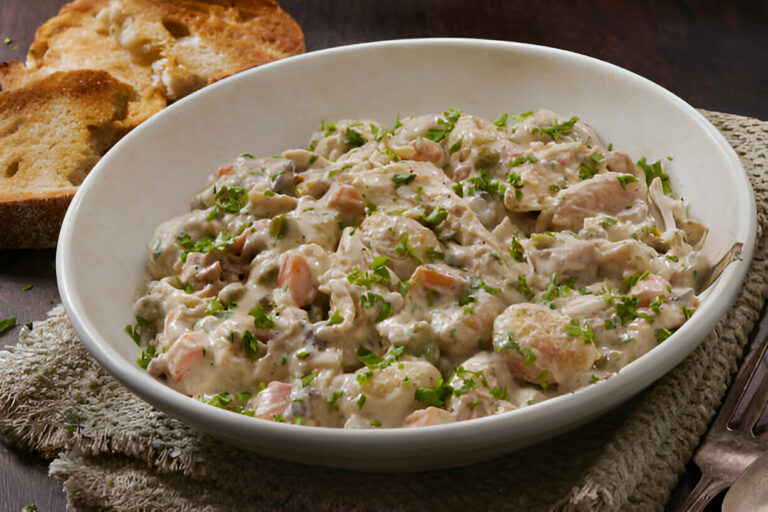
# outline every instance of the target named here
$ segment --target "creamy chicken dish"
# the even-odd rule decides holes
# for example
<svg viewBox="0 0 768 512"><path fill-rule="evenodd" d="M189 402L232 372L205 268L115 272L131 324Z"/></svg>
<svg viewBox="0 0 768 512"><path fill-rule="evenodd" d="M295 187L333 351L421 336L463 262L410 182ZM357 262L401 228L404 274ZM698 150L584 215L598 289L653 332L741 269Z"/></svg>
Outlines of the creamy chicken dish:
<svg viewBox="0 0 768 512"><path fill-rule="evenodd" d="M149 244L149 284L134 308L137 322L125 329L143 349L137 364L176 390L210 404L260 419L314 426L356 428L428 426L498 414L567 393L607 378L664 341L692 315L698 305L697 282L710 266L700 252L707 230L688 218L686 204L672 194L663 162L636 161L606 144L578 117L564 118L544 109L490 121L451 109L441 114L409 117L388 128L372 121L324 122L307 147L264 158L244 154L216 171L193 201L191 212L161 224Z"/></svg>

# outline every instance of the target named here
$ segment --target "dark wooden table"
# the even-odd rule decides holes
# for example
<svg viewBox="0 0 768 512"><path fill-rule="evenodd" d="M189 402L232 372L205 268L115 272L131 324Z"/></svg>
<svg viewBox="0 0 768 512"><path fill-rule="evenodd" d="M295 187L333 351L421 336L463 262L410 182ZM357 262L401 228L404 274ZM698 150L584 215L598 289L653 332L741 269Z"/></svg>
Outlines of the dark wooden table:
<svg viewBox="0 0 768 512"><path fill-rule="evenodd" d="M469 37L517 41L561 48L609 61L653 80L697 107L768 119L768 2L713 2L704 0L652 1L560 1L538 2L515 0L389 0L385 1L281 0L281 4L304 29L307 51L360 42L413 37ZM44 318L47 310L59 301L56 285L53 250L34 251L0 251L0 319L16 316L18 325ZM0 511L18 511L28 503L37 503L39 510L64 510L67 504L59 482L47 477L47 465L40 457L0 442ZM37 26L58 12L64 0L2 0L0 7L0 39L11 41L0 45L0 61L23 60ZM0 333L0 346L16 342L18 327Z"/></svg>

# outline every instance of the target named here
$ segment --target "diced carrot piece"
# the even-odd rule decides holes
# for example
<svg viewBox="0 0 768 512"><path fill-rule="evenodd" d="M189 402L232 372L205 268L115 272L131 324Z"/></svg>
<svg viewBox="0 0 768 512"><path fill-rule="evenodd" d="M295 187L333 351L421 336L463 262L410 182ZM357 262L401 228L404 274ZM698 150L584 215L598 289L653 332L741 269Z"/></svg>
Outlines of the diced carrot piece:
<svg viewBox="0 0 768 512"><path fill-rule="evenodd" d="M668 289L670 284L666 279L654 274L649 274L646 278L639 281L629 290L629 295L640 299L637 306L646 307L655 299L661 295L669 295Z"/></svg>
<svg viewBox="0 0 768 512"><path fill-rule="evenodd" d="M338 207L341 211L350 210L357 214L363 213L365 209L365 204L363 198L352 186L336 182L329 193L328 205L331 207Z"/></svg>
<svg viewBox="0 0 768 512"><path fill-rule="evenodd" d="M284 414L285 410L290 404L290 400L292 388L291 384L278 381L271 381L268 386L257 395L257 405L253 416L259 418L273 420L275 415Z"/></svg>
<svg viewBox="0 0 768 512"><path fill-rule="evenodd" d="M233 164L229 164L229 165L219 167L215 173L215 177L218 178L229 173L233 170L234 166Z"/></svg>
<svg viewBox="0 0 768 512"><path fill-rule="evenodd" d="M411 285L412 289L430 289L443 292L449 292L457 295L463 292L467 282L461 277L447 271L442 272L423 265L418 267L411 277Z"/></svg>
<svg viewBox="0 0 768 512"><path fill-rule="evenodd" d="M286 253L281 258L278 277L278 286L283 287L285 285L290 292L293 300L297 306L302 307L307 305L312 302L316 294L316 288L310 266L304 257L296 253Z"/></svg>
<svg viewBox="0 0 768 512"><path fill-rule="evenodd" d="M202 350L207 342L208 337L205 333L198 331L193 331L186 333L179 337L167 352L168 368L168 372L173 380L178 383L193 369L202 361L205 356Z"/></svg>

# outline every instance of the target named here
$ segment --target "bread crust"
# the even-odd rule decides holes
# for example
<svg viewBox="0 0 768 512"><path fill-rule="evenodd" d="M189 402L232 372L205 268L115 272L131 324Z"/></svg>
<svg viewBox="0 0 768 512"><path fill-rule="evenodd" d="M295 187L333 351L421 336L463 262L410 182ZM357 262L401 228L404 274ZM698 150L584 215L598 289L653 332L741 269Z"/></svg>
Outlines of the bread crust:
<svg viewBox="0 0 768 512"><path fill-rule="evenodd" d="M67 72L58 72L16 89L0 92L0 227L0 249L21 248L39 248L55 246L64 213L79 185L95 163L114 141L112 123L125 115L128 98L133 90L104 71L79 70Z"/></svg>
<svg viewBox="0 0 768 512"><path fill-rule="evenodd" d="M0 199L0 217L3 226L0 230L0 249L14 249L51 248L56 247L59 233L66 211L77 189L73 187L65 190L54 190L25 194L19 194L15 197Z"/></svg>

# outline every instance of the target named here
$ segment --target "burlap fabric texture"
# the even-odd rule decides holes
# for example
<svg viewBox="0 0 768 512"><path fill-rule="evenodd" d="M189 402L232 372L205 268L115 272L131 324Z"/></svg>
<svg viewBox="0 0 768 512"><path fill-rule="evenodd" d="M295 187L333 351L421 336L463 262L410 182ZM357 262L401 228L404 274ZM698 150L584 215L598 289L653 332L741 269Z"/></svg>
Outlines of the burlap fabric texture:
<svg viewBox="0 0 768 512"><path fill-rule="evenodd" d="M768 220L768 123L733 115L703 112L738 152L755 190L759 221L758 244L746 281L734 307L707 338L684 362L635 399L595 421L555 439L481 464L455 469L413 474L367 474L311 467L266 458L220 443L155 410L119 385L89 355L74 334L61 307L53 308L47 320L34 323L33 330L22 329L18 345L0 352L0 435L52 457L50 473L63 481L71 504L77 508L127 510L474 510L662 510L727 389L768 293L765 230Z"/></svg>

